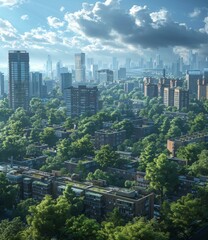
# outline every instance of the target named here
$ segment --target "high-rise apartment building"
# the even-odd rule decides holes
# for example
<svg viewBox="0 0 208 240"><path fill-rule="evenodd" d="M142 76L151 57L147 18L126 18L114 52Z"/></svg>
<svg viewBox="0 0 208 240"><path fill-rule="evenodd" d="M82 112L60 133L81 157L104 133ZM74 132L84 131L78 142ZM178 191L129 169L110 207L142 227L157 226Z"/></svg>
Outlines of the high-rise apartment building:
<svg viewBox="0 0 208 240"><path fill-rule="evenodd" d="M181 88L175 88L174 91L174 106L179 110L181 110L183 108L188 108L189 106L189 91L187 90L185 90Z"/></svg>
<svg viewBox="0 0 208 240"><path fill-rule="evenodd" d="M169 106L174 106L174 88L166 87L164 87L163 101L164 105L168 107Z"/></svg>
<svg viewBox="0 0 208 240"><path fill-rule="evenodd" d="M191 70L187 72L186 77L187 84L187 88L189 91L190 95L196 97L197 95L197 81L202 79L202 75L200 71L198 70Z"/></svg>
<svg viewBox="0 0 208 240"><path fill-rule="evenodd" d="M75 81L78 82L85 82L86 80L86 76L85 69L86 71L85 62L85 53L78 53L76 54L75 55Z"/></svg>
<svg viewBox="0 0 208 240"><path fill-rule="evenodd" d="M11 108L16 109L19 107L23 107L24 109L28 109L29 103L29 53L25 51L9 51L9 103Z"/></svg>
<svg viewBox="0 0 208 240"><path fill-rule="evenodd" d="M67 115L71 117L75 117L80 116L80 115L89 113L90 114L96 114L98 110L98 97L99 95L97 87L86 87L85 85L81 85L77 87L70 87L67 89L66 98Z"/></svg>
<svg viewBox="0 0 208 240"><path fill-rule="evenodd" d="M63 95L65 102L67 98L67 89L72 86L72 73L68 73L70 72L66 73L61 73L61 91Z"/></svg>
<svg viewBox="0 0 208 240"><path fill-rule="evenodd" d="M198 80L198 90L197 99L199 100L204 99L208 99L208 81L205 79L201 80Z"/></svg>
<svg viewBox="0 0 208 240"><path fill-rule="evenodd" d="M158 97L158 88L157 84L149 83L145 83L144 86L144 96L146 97L155 98L153 97Z"/></svg>
<svg viewBox="0 0 208 240"><path fill-rule="evenodd" d="M30 98L35 97L41 98L42 96L42 73L38 72L31 72L30 75L30 86L29 90L30 88L29 94Z"/></svg>
<svg viewBox="0 0 208 240"><path fill-rule="evenodd" d="M5 91L4 90L4 74L0 72L0 97L4 96Z"/></svg>

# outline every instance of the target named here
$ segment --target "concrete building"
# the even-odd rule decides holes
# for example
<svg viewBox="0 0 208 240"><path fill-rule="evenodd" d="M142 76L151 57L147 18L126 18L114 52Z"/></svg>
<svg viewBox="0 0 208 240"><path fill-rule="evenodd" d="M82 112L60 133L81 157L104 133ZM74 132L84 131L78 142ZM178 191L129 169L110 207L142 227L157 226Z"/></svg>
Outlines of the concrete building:
<svg viewBox="0 0 208 240"><path fill-rule="evenodd" d="M179 147L188 145L189 143L204 142L208 142L208 133L206 132L197 132L199 133L195 133L192 135L184 135L178 138L174 139L168 139L167 142L167 148L173 157L175 157L175 154Z"/></svg>
<svg viewBox="0 0 208 240"><path fill-rule="evenodd" d="M81 85L77 87L69 87L66 91L66 98L67 114L68 116L75 117L79 116L83 114L96 114L98 110L99 109L98 104L99 93L97 87L86 87L85 85Z"/></svg>
<svg viewBox="0 0 208 240"><path fill-rule="evenodd" d="M147 83L145 83L144 86L144 96L147 97L151 98L158 97L158 88L157 84Z"/></svg>
<svg viewBox="0 0 208 240"><path fill-rule="evenodd" d="M188 91L189 89L189 94L194 97L197 97L197 81L202 79L202 75L200 71L198 70L189 70L186 75L187 87Z"/></svg>
<svg viewBox="0 0 208 240"><path fill-rule="evenodd" d="M198 80L197 84L198 86L197 99L200 100L204 99L208 99L208 83L206 79L202 79L204 80Z"/></svg>
<svg viewBox="0 0 208 240"><path fill-rule="evenodd" d="M86 80L86 74L85 57L85 53L78 53L76 54L75 55L75 81L78 82L85 82Z"/></svg>
<svg viewBox="0 0 208 240"><path fill-rule="evenodd" d="M66 73L62 73L60 74L61 82L61 92L63 95L63 97L66 103L67 95L67 88L71 87L72 85L72 74L68 72Z"/></svg>
<svg viewBox="0 0 208 240"><path fill-rule="evenodd" d="M164 88L163 101L164 105L168 107L169 106L174 106L174 88L166 87Z"/></svg>
<svg viewBox="0 0 208 240"><path fill-rule="evenodd" d="M107 130L101 129L103 130L96 131L95 134L95 148L98 149L102 146L105 145L109 145L113 148L114 148L123 143L123 142L126 138L126 130L113 130L109 129Z"/></svg>
<svg viewBox="0 0 208 240"><path fill-rule="evenodd" d="M29 106L29 53L25 51L9 51L9 104L12 109L17 109L18 107L22 107L27 110Z"/></svg>
<svg viewBox="0 0 208 240"><path fill-rule="evenodd" d="M181 88L175 88L174 91L174 106L179 110L181 110L183 108L188 108L189 106L189 91L187 90L185 90Z"/></svg>
<svg viewBox="0 0 208 240"><path fill-rule="evenodd" d="M126 80L126 68L119 68L118 73L118 79L121 80Z"/></svg>

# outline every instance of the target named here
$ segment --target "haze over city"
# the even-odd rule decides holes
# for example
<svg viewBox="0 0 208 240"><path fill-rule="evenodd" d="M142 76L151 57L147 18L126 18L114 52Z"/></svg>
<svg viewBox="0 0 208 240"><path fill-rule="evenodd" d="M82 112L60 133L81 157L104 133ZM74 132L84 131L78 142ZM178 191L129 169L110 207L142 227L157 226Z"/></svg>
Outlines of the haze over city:
<svg viewBox="0 0 208 240"><path fill-rule="evenodd" d="M50 54L54 63L60 60L69 65L74 64L74 54L78 52L85 52L87 57L91 57L97 60L107 61L111 61L112 57L117 57L122 65L126 58L132 58L136 63L140 57L145 59L154 58L159 53L165 64L169 64L174 58L183 57L184 64L188 64L190 51L198 53L199 58L206 58L208 46L208 4L205 0L192 1L179 0L171 2L163 0L156 1L117 0L95 1L53 1L39 0L35 1L31 0L0 0L0 43L1 49L0 70L7 73L8 65L8 50L27 50L30 54L30 70L43 70L48 55Z"/></svg>

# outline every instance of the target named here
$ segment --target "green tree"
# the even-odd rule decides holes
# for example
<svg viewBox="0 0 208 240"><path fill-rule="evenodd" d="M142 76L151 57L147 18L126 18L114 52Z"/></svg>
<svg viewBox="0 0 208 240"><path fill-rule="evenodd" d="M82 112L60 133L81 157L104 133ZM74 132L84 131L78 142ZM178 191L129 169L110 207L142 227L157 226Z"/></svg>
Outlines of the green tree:
<svg viewBox="0 0 208 240"><path fill-rule="evenodd" d="M98 239L98 231L100 227L98 223L93 219L90 219L84 216L85 215L79 215L81 216L74 217L74 216L68 219L64 228L62 232L62 239L67 240L72 240L70 239L77 240L86 240L86 239L90 240L94 240Z"/></svg>
<svg viewBox="0 0 208 240"><path fill-rule="evenodd" d="M150 181L150 187L158 192L160 197L161 203L165 200L164 199L165 195L170 193L175 190L178 184L178 182L177 165L174 163L168 160L166 155L165 154L161 154L158 156L159 157L154 159L154 162L152 162L147 165L145 178Z"/></svg>
<svg viewBox="0 0 208 240"><path fill-rule="evenodd" d="M140 156L139 169L144 171L146 168L148 163L154 162L153 161L156 156L156 152L157 150L154 143L150 143L147 145L146 146L142 152Z"/></svg>
<svg viewBox="0 0 208 240"><path fill-rule="evenodd" d="M19 190L17 186L15 185L11 185L6 178L6 176L2 173L0 173L0 213L5 213L3 212L7 209L12 209L16 203L18 196L18 190Z"/></svg>
<svg viewBox="0 0 208 240"><path fill-rule="evenodd" d="M177 157L179 158L183 158L181 159L187 160L187 163L190 164L198 160L198 156L205 147L204 143L191 143L186 146L184 146L180 147L177 151Z"/></svg>
<svg viewBox="0 0 208 240"><path fill-rule="evenodd" d="M40 135L41 142L44 143L48 144L49 148L50 147L56 146L55 145L57 141L57 138L55 134L55 130L51 127L46 127Z"/></svg>
<svg viewBox="0 0 208 240"><path fill-rule="evenodd" d="M3 240L21 240L21 233L24 229L25 227L21 221L20 218L15 218L10 221L8 220L2 220L0 223L0 239Z"/></svg>
<svg viewBox="0 0 208 240"><path fill-rule="evenodd" d="M196 175L203 175L207 176L208 174L208 150L203 150L198 156L198 160L191 165L190 170Z"/></svg>
<svg viewBox="0 0 208 240"><path fill-rule="evenodd" d="M175 202L171 203L170 207L170 211L168 215L168 220L169 218L171 226L173 232L175 236L176 232L178 236L187 239L193 234L193 232L197 226L201 221L203 214L203 209L200 203L200 199L198 198L194 198L193 195L189 194L186 196L181 197L177 202Z"/></svg>
<svg viewBox="0 0 208 240"><path fill-rule="evenodd" d="M98 150L95 156L95 160L102 168L109 167L116 167L120 166L123 163L121 158L120 160L120 158L119 154L112 150L112 148L108 145L103 145L100 150Z"/></svg>
<svg viewBox="0 0 208 240"><path fill-rule="evenodd" d="M94 154L94 149L93 144L92 144L90 135L85 135L85 136L78 140L73 142L72 143L70 147L70 152L72 157L82 157L92 155Z"/></svg>

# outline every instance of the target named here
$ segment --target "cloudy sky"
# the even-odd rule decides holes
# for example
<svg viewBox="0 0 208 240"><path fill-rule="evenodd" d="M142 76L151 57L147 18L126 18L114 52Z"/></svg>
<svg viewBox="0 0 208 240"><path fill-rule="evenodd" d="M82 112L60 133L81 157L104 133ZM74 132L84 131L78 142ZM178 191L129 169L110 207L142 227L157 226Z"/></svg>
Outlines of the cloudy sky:
<svg viewBox="0 0 208 240"><path fill-rule="evenodd" d="M79 0L0 0L0 70L4 71L7 67L8 56L8 50L15 49L20 49L27 50L30 54L31 70L40 70L43 66L47 58L47 55L50 54L54 62L61 60L67 64L73 64L74 53L84 51L88 57L93 57L96 59L111 59L111 55L120 58L130 57L134 58L154 56L158 51L166 58L173 53L186 57L189 50L198 51L200 55L204 56L208 55L208 0L176 0L172 1L166 0L105 0L96 1L92 0L83 2Z"/></svg>

